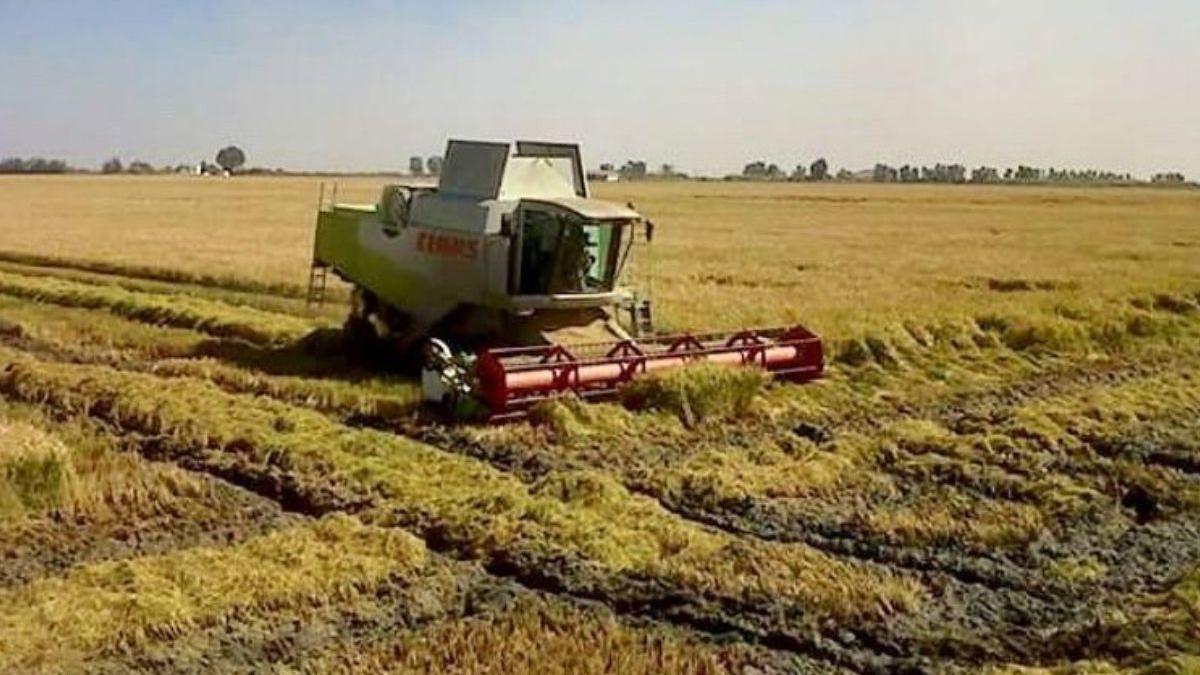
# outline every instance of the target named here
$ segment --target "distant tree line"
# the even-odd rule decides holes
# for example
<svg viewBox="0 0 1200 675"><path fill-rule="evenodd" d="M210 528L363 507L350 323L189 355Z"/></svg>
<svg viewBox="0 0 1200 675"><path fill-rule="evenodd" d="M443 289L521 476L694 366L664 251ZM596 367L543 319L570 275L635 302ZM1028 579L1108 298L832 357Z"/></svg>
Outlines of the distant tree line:
<svg viewBox="0 0 1200 675"><path fill-rule="evenodd" d="M810 164L799 163L789 173L777 164L758 160L746 164L740 177L756 180L823 181L831 179L829 163L825 158L818 158ZM847 176L853 176L847 170L843 169L838 174L838 179L847 179ZM733 175L726 178L735 178Z"/></svg>
<svg viewBox="0 0 1200 675"><path fill-rule="evenodd" d="M806 181L856 181L886 183L1003 184L1015 183L1090 184L1108 184L1117 185L1144 182L1127 173L1087 169L1083 170L1050 168L1045 169L1024 165L1002 169L986 166L980 166L970 170L962 164L936 164L932 166L920 166L907 164L897 167L878 162L870 171L853 172L843 168L832 174L827 160L820 158L808 165L800 163L788 174L776 164L758 160L745 164L741 175L725 177L731 179ZM1156 184L1183 184L1188 181L1181 172L1155 174L1149 181Z"/></svg>
<svg viewBox="0 0 1200 675"><path fill-rule="evenodd" d="M663 163L659 165L657 172L653 171L646 161L629 159L619 167L612 163L601 163L598 168L599 174L605 176L615 176L623 180L642 180L683 179L689 177L686 173L679 171L672 163Z"/></svg>
<svg viewBox="0 0 1200 675"><path fill-rule="evenodd" d="M1027 183L1124 184L1130 184L1138 182L1131 174L1091 169L1082 170L1049 168L1045 169L1024 165L1002 169L988 166L980 166L969 170L961 164L937 164L931 167L906 165L896 168L881 163L874 166L871 179L875 182L928 183L950 183L954 184L971 183L980 184Z"/></svg>
<svg viewBox="0 0 1200 675"><path fill-rule="evenodd" d="M39 157L26 158L14 157L0 159L0 174L60 174L75 170L63 160L57 159L47 159Z"/></svg>
<svg viewBox="0 0 1200 675"><path fill-rule="evenodd" d="M218 169L217 165L211 165L207 162L200 162L198 166L186 165L164 165L160 167L156 167L149 162L145 162L141 160L134 160L127 165L118 157L111 157L100 165L100 173L109 174L129 173L139 175L147 175L153 173L215 173ZM205 172L203 168L212 166L212 172Z"/></svg>
<svg viewBox="0 0 1200 675"><path fill-rule="evenodd" d="M1175 172L1170 172L1168 173L1159 173L1154 175L1151 179L1151 183L1162 184L1182 184L1186 182L1186 178L1183 173Z"/></svg>
<svg viewBox="0 0 1200 675"><path fill-rule="evenodd" d="M242 170L247 157L241 147L230 145L218 150L212 163L202 160L197 165L187 164L164 165L158 169L147 162L135 159L127 165L118 157L113 157L105 161L100 168L101 174L126 174L145 175L159 173L182 173L206 175L231 175L236 172L251 174L260 174L283 173L282 169L267 169L256 167Z"/></svg>

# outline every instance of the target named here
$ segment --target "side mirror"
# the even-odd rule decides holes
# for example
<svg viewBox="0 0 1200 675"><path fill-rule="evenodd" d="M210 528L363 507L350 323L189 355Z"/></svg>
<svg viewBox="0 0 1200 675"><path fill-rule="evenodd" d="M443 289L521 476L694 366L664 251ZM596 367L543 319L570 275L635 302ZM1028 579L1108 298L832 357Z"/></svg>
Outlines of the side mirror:
<svg viewBox="0 0 1200 675"><path fill-rule="evenodd" d="M512 222L513 218L512 214L504 214L501 216L500 231L501 236L511 237L513 233L513 226Z"/></svg>

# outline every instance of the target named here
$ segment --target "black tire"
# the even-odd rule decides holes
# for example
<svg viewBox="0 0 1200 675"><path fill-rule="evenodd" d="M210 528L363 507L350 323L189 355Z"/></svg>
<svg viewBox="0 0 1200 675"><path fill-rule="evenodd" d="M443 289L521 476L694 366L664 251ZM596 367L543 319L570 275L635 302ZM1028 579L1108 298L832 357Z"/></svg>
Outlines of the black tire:
<svg viewBox="0 0 1200 675"><path fill-rule="evenodd" d="M419 373L423 358L423 340L409 341L405 346L401 346L399 328L405 324L406 317L396 310L381 303L372 292L356 286L352 295L350 312L343 327L348 353L368 368L392 371ZM381 336L380 323L386 326Z"/></svg>

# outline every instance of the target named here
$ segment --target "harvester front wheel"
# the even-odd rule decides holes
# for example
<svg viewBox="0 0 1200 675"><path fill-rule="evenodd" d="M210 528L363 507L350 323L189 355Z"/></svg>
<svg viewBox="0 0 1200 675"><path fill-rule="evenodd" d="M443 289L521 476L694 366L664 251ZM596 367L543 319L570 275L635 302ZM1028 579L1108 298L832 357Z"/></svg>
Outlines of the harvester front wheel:
<svg viewBox="0 0 1200 675"><path fill-rule="evenodd" d="M370 358L380 356L385 343L385 339L378 329L378 321L377 316L379 304L377 298L371 292L355 286L351 294L350 311L344 325L344 332L348 340L356 349Z"/></svg>
<svg viewBox="0 0 1200 675"><path fill-rule="evenodd" d="M421 363L420 343L412 338L417 333L412 328L412 322L407 316L382 302L372 292L361 287L355 287L351 295L350 312L344 325L345 335L357 353L374 363L392 366L415 367Z"/></svg>

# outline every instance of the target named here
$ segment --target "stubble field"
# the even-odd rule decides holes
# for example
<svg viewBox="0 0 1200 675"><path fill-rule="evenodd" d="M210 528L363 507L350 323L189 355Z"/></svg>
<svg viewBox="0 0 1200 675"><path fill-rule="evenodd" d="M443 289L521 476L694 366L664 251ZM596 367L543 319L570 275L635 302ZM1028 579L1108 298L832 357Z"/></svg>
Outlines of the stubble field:
<svg viewBox="0 0 1200 675"><path fill-rule="evenodd" d="M811 386L771 386L720 374L662 383L648 410L558 402L539 409L536 421L498 428L446 427L419 412L414 383L347 359L338 336L344 288L316 313L302 301L320 180L67 177L0 181L0 672L156 671L635 672L1195 672L1200 657L1200 192L1183 190L684 183L601 184L598 197L634 204L658 224L652 290L662 328L681 329L803 322L827 338L829 378ZM339 180L341 199L372 202L383 179Z"/></svg>

